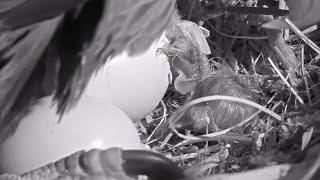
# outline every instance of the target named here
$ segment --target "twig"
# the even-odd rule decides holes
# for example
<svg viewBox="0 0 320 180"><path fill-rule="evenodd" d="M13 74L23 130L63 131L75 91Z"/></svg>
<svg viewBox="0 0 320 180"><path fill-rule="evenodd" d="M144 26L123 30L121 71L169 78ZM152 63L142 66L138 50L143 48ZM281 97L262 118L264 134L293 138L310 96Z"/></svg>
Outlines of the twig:
<svg viewBox="0 0 320 180"><path fill-rule="evenodd" d="M299 102L300 104L304 105L304 101L302 99L298 94L292 87L289 83L283 76L279 70L275 65L269 56L268 58L267 58L270 63L274 69L280 77L284 82L289 89L295 96Z"/></svg>
<svg viewBox="0 0 320 180"><path fill-rule="evenodd" d="M160 126L166 119L167 114L167 110L165 105L163 101L161 101L161 103L163 107L163 114L162 118L160 122L150 135L147 139L146 142L147 144Z"/></svg>
<svg viewBox="0 0 320 180"><path fill-rule="evenodd" d="M185 140L175 145L175 147L179 146L186 145L193 143L201 142L206 141L214 141L223 140L236 141L251 142L251 139L245 135L239 136L234 136L229 134L225 134L227 133L234 129L243 125L248 122L259 113L262 111L260 110L259 110L251 116L246 119L243 121L227 129L217 132L201 136L196 137L192 136L193 137L187 136L186 136L176 131L176 129L172 127L172 129L177 135ZM267 105L272 102L272 101L275 97L277 93L268 101ZM208 136L210 137L205 137Z"/></svg>
<svg viewBox="0 0 320 180"><path fill-rule="evenodd" d="M210 19L216 19L216 17L221 16L227 13L234 14L251 14L264 15L283 16L289 13L289 11L288 10L273 8L255 7L249 7L231 6L227 6L225 7L220 7L216 8L211 11L207 12L207 13L204 18L203 16L201 20L206 21Z"/></svg>
<svg viewBox="0 0 320 180"><path fill-rule="evenodd" d="M173 135L173 134L174 133L170 132L165 139L161 144L159 147L159 150L162 150L164 147L166 145Z"/></svg>
<svg viewBox="0 0 320 180"><path fill-rule="evenodd" d="M144 143L145 145L149 145L153 143L158 141L160 138L156 138L152 140Z"/></svg>
<svg viewBox="0 0 320 180"><path fill-rule="evenodd" d="M307 37L311 35L308 35L312 33L317 30L318 30L319 26L318 28L318 25L314 25L302 31L302 33L306 35ZM289 37L286 39L284 40L289 41L293 41L301 38L296 34L288 36Z"/></svg>
<svg viewBox="0 0 320 180"><path fill-rule="evenodd" d="M302 44L301 50L301 54L302 74L306 89L308 101L309 106L313 105L312 104L312 102L308 83L306 76L307 73L306 72L304 60L305 60L304 55L304 47Z"/></svg>
<svg viewBox="0 0 320 180"><path fill-rule="evenodd" d="M209 23L206 24L211 28L217 33L223 36L230 37L228 38L241 39L246 39L257 40L261 40L268 39L268 37L266 36L245 36L229 35L227 34L219 31Z"/></svg>
<svg viewBox="0 0 320 180"><path fill-rule="evenodd" d="M252 140L251 136L242 134L232 135L234 134L223 134L218 136L210 137L205 137L199 136L198 135L199 139L195 140L186 139L179 143L175 145L175 147L184 146L191 144L196 143L207 141L238 141L245 142L249 143L253 141ZM181 134L177 135L180 137ZM188 138L191 136L187 136Z"/></svg>
<svg viewBox="0 0 320 180"><path fill-rule="evenodd" d="M268 15L281 16L283 16L289 13L289 12L290 11L281 9L273 8L255 7L247 7L231 6L227 6L226 8L225 6L225 11L229 12L230 13L248 14Z"/></svg>
<svg viewBox="0 0 320 180"><path fill-rule="evenodd" d="M276 120L281 121L281 116L268 109L267 108L256 103L252 101L246 99L230 96L215 95L211 96L208 96L195 99L189 102L183 106L179 109L171 116L169 121L170 125L174 125L172 123L177 120L181 118L185 111L189 109L191 106L204 102L216 100L220 100L231 101L240 103L248 105L258 109L268 114L276 119Z"/></svg>
<svg viewBox="0 0 320 180"><path fill-rule="evenodd" d="M288 24L292 31L293 31L308 45L315 51L316 51L317 54L320 55L320 48L311 40L305 35L304 35L302 31L300 31L298 27L295 26L293 22L291 22L286 16L285 21Z"/></svg>
<svg viewBox="0 0 320 180"><path fill-rule="evenodd" d="M228 139L232 138L232 140L240 140L240 138L238 137L233 137L225 135L225 134L230 132L232 130L243 125L253 119L257 114L261 112L262 111L257 111L249 117L237 124L229 128L216 132L204 135L198 136L187 136L180 133L173 127L172 128L173 131L181 138L192 141L196 142L209 141L215 141L225 139L223 138ZM248 139L244 139L245 141L249 141ZM224 135L226 136L221 136ZM185 143L187 142L182 142Z"/></svg>
<svg viewBox="0 0 320 180"><path fill-rule="evenodd" d="M179 162L187 160L192 159L199 157L199 153L197 152L193 153L185 154L178 156L171 156L170 159L175 162Z"/></svg>

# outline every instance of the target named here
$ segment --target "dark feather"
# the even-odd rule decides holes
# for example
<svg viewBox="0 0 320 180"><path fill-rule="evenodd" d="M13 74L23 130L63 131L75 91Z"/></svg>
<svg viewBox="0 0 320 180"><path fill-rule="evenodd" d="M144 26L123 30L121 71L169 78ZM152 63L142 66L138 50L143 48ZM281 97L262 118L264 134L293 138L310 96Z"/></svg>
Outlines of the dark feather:
<svg viewBox="0 0 320 180"><path fill-rule="evenodd" d="M56 17L62 14L71 9L73 9L83 4L86 0L26 0L18 5L10 5L14 6L8 11L3 12L0 16L0 31L4 31L15 30L18 28L26 26Z"/></svg>
<svg viewBox="0 0 320 180"><path fill-rule="evenodd" d="M14 46L8 42L7 51L5 48L0 61L4 62L7 61L1 69L0 74L0 116L1 120L0 122L1 132L0 136L2 139L4 133L9 132L8 127L11 127L11 124L16 124L11 120L14 119L14 114L20 113L20 108L16 109L15 107L28 107L29 103L31 97L29 93L35 93L35 91L25 91L31 88L36 88L35 84L31 83L27 83L31 74L32 74L43 53L50 41L61 18L61 17L43 23L36 27L26 30L21 30L23 31L31 31L21 40L18 32L14 42ZM4 37L10 38L10 34L3 34ZM26 96L28 100L24 100Z"/></svg>
<svg viewBox="0 0 320 180"><path fill-rule="evenodd" d="M61 115L75 105L81 96L91 76L111 58L128 49L130 55L135 55L146 51L155 40L160 37L163 31L169 23L175 11L175 0L47 0L20 0L21 3L13 4L10 11L4 12L1 2L0 3L0 16L0 31L5 30L10 32L0 34L0 77L0 129L0 141L16 128L21 119L30 109L37 99L55 93L54 99L58 106L58 111ZM48 20L58 15L62 15L58 19ZM25 29L13 30L24 26L30 26Z"/></svg>
<svg viewBox="0 0 320 180"><path fill-rule="evenodd" d="M0 13L2 13L14 8L15 7L19 5L20 5L26 1L27 0L1 0L0 3Z"/></svg>
<svg viewBox="0 0 320 180"><path fill-rule="evenodd" d="M81 96L87 84L93 73L94 73L107 62L107 60L121 53L125 50L130 50L129 55L135 55L141 53L147 50L154 41L159 38L169 23L175 11L175 0L151 0L147 1L143 0L125 0L121 1L115 0L109 0L104 3L102 16L97 26L93 39L87 44L82 52L82 58L81 67L77 68L74 74L64 87L60 86L58 91L63 92L55 96L59 107L58 112L61 113L73 107L77 102Z"/></svg>
<svg viewBox="0 0 320 180"><path fill-rule="evenodd" d="M70 82L76 74L77 69L81 69L82 56L83 56L82 52L85 48L85 46L91 42L103 12L104 0L93 0L95 1L90 1L84 5L78 16L75 19L74 15L74 11L67 13L61 28L59 30L56 37L58 42L58 51L61 62L60 61L61 66L58 77L58 83L57 90L55 96L55 100L59 101L58 111L62 114L66 108L67 102L66 103L67 98L71 93L72 87L70 87Z"/></svg>

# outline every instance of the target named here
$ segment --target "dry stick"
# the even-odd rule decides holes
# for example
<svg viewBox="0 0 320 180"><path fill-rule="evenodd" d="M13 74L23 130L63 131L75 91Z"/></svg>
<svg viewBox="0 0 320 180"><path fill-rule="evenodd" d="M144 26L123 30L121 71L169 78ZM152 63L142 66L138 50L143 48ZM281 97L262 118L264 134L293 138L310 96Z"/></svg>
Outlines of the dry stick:
<svg viewBox="0 0 320 180"><path fill-rule="evenodd" d="M166 119L167 114L167 110L165 105L163 101L161 99L161 103L163 107L163 116L160 122L150 135L147 139L146 142L147 143L148 143L156 131L160 126Z"/></svg>
<svg viewBox="0 0 320 180"><path fill-rule="evenodd" d="M312 33L315 31L319 29L318 25L314 25L302 31L302 33L306 35L307 37L311 35L308 35ZM284 40L288 41L292 41L300 39L300 37L296 34L292 35L289 35L287 39Z"/></svg>
<svg viewBox="0 0 320 180"><path fill-rule="evenodd" d="M252 101L246 99L230 96L216 95L212 95L214 96L207 96L196 99L193 100L189 102L176 111L178 113L173 114L170 119L171 119L170 123L171 123L170 125L172 125L172 123L171 121L178 118L182 117L183 114L180 113L184 112L192 106L203 102L211 101L216 100L220 100L231 101L240 103L248 105L258 109L268 114L273 117L277 120L281 121L281 116L277 114L263 106Z"/></svg>
<svg viewBox="0 0 320 180"><path fill-rule="evenodd" d="M288 10L273 8L255 7L247 7L231 6L227 6L226 8L225 6L225 11L229 12L230 13L245 14L249 14L266 15L283 16L289 13L289 11Z"/></svg>
<svg viewBox="0 0 320 180"><path fill-rule="evenodd" d="M264 40L269 38L266 36L245 36L231 35L224 33L218 30L209 23L206 24L211 28L217 33L223 36L231 38L240 39L244 39L259 40Z"/></svg>
<svg viewBox="0 0 320 180"><path fill-rule="evenodd" d="M262 111L260 110L258 111L243 121L243 123L241 122L227 129L217 132L209 134L207 134L211 136L209 137L204 137L207 135L199 136L198 139L190 139L190 137L191 136L186 136L176 131L176 129L171 126L172 130L181 138L185 139L185 140L175 145L175 147L186 145L193 143L195 143L205 141L215 141L223 139L226 140L233 141L231 140L236 140L246 142L250 142L251 140L250 138L245 135L241 135L235 136L229 134L225 135L225 134L238 127L239 127L248 122L256 115ZM277 93L267 102L267 105L272 102L272 100L276 97ZM194 138L194 136L191 137L192 138ZM169 122L170 124L170 119Z"/></svg>
<svg viewBox="0 0 320 180"><path fill-rule="evenodd" d="M195 142L206 141L211 141L215 140L215 141L223 139L222 134L223 136L224 134L224 139L235 140L241 140L249 142L248 141L252 140L247 138L242 138L246 136L234 136L226 135L225 134L229 132L234 129L243 125L248 122L261 112L262 111L257 111L249 117L237 124L231 127L217 132L199 136L198 137L194 136L187 136L180 133L174 128L172 126L172 130L181 138ZM175 146L179 146L186 143L187 142L183 142L178 144Z"/></svg>
<svg viewBox="0 0 320 180"><path fill-rule="evenodd" d="M219 7L214 9L214 10L207 12L207 15L201 19L204 21L207 21L211 19L215 19L219 16L221 16L227 13L232 14L244 14L248 15L252 14L261 15L268 15L279 16L283 16L289 13L289 11L288 10L273 8L255 7L249 7L231 6L227 6L223 7Z"/></svg>
<svg viewBox="0 0 320 180"><path fill-rule="evenodd" d="M252 142L252 138L251 135L237 134L231 134L227 132L225 132L225 130L222 131L229 134L224 134L212 137L208 137L198 136L200 138L192 140L188 138L193 137L195 136L186 136L180 133L176 135L179 136L181 138L186 139L181 142L175 145L175 147L184 146L200 142L209 141L222 141L220 140L229 141L237 141L250 143ZM220 130L219 132L221 132Z"/></svg>
<svg viewBox="0 0 320 180"><path fill-rule="evenodd" d="M169 156L169 158L175 162L179 161L183 161L194 158L198 157L203 154L211 153L211 152L215 153L219 151L220 149L220 147L216 145L212 145L214 146L210 146L205 149L201 149L191 153L179 155L180 156Z"/></svg>
<svg viewBox="0 0 320 180"><path fill-rule="evenodd" d="M283 76L279 70L275 65L269 56L268 58L267 58L269 62L280 77L284 82L289 89L295 96L301 105L304 105L304 101L302 99L292 87L289 83Z"/></svg>
<svg viewBox="0 0 320 180"><path fill-rule="evenodd" d="M285 18L285 22L288 24L292 31L293 31L308 45L315 51L316 51L319 56L320 54L320 48L311 40L305 35L304 35L302 31L298 30L300 29L298 28L287 18Z"/></svg>
<svg viewBox="0 0 320 180"><path fill-rule="evenodd" d="M156 138L152 140L144 143L145 145L149 145L156 142L160 140L160 138Z"/></svg>
<svg viewBox="0 0 320 180"><path fill-rule="evenodd" d="M161 144L159 147L159 150L162 150L166 144L168 144L169 141L173 135L173 134L174 133L170 132L165 139Z"/></svg>
<svg viewBox="0 0 320 180"><path fill-rule="evenodd" d="M205 140L216 139L217 137L215 136L219 136L227 133L236 128L241 126L249 121L259 113L262 111L268 114L273 117L277 120L281 121L281 116L280 116L272 111L256 103L249 100L239 98L230 96L226 96L216 95L214 96L209 96L196 99L192 101L191 101L179 109L176 113L171 116L169 121L171 129L180 137L184 139L191 140L203 140L203 138L209 138ZM260 110L253 114L249 117L243 121L227 129L217 132L209 134L196 137L194 136L186 136L182 134L181 134L175 129L172 121L180 119L184 112L189 109L193 105L208 101L212 101L213 100L224 100L237 102L246 104L254 107Z"/></svg>
<svg viewBox="0 0 320 180"><path fill-rule="evenodd" d="M193 159L199 156L199 154L197 151L196 153L182 154L184 155L170 157L171 160L175 162L184 161L189 159Z"/></svg>
<svg viewBox="0 0 320 180"><path fill-rule="evenodd" d="M304 62L305 58L304 57L304 47L302 44L301 54L302 74L303 79L305 84L307 95L308 101L308 105L310 106L312 105L312 101L309 88L308 82L306 77L307 75Z"/></svg>

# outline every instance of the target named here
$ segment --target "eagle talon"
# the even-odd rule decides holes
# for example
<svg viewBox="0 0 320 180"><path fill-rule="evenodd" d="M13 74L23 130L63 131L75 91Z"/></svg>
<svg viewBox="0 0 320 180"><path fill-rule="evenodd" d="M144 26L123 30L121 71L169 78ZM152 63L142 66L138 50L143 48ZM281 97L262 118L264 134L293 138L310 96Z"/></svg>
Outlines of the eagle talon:
<svg viewBox="0 0 320 180"><path fill-rule="evenodd" d="M164 156L158 153L148 151L140 150L123 150L122 153L122 158L124 161L122 165L123 168L125 172L129 175L135 176L136 175L147 175L150 179L155 180L159 180L163 179L170 180L176 180L184 178L185 176L180 168L179 168L170 160Z"/></svg>

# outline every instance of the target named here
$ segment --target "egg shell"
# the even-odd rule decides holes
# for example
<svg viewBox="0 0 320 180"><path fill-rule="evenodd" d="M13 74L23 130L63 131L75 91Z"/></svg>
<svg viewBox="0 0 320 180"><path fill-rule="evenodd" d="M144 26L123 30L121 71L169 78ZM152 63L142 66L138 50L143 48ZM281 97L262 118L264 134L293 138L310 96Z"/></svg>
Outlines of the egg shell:
<svg viewBox="0 0 320 180"><path fill-rule="evenodd" d="M140 120L145 117L154 110L164 95L169 85L170 67L168 61L156 53L157 48L164 42L160 41L152 46L146 53L136 56L130 57L125 53L114 58L99 71L96 76L92 78L86 90L86 95L105 99L121 109L135 122Z"/></svg>
<svg viewBox="0 0 320 180"><path fill-rule="evenodd" d="M34 107L33 111L23 119L14 135L8 138L0 147L0 168L2 172L11 173L16 173L20 174L58 160L75 152L81 150L86 150L94 148L106 149L110 147L120 147L126 149L137 149L142 148L137 131L129 117L117 107L107 102L100 99L86 96L82 97L77 107L63 117L58 124L59 117L55 114L55 108L51 108L51 98L44 98L38 105Z"/></svg>

